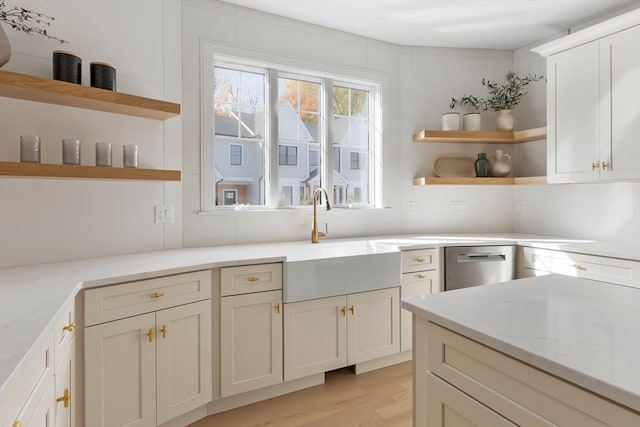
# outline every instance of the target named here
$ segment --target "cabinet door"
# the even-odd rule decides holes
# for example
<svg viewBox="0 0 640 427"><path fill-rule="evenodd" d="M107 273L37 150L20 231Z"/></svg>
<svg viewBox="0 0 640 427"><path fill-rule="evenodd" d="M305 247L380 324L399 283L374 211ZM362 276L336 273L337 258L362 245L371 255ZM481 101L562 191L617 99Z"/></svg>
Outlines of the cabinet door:
<svg viewBox="0 0 640 427"><path fill-rule="evenodd" d="M635 27L604 38L600 42L601 68L601 112L602 116L601 149L601 162L606 162L608 167L601 172L602 179L613 180L635 179L640 177L640 145L636 139L640 132L640 109L637 105L640 98L640 52L638 48L640 41L640 27Z"/></svg>
<svg viewBox="0 0 640 427"><path fill-rule="evenodd" d="M439 274L439 270L432 270L428 271L421 271L413 273L406 273L402 275L401 299L413 296L428 295L432 293L432 289L438 288ZM412 349L412 313L405 309L401 309L400 328L401 326L400 336L401 342L400 347L400 351L404 352Z"/></svg>
<svg viewBox="0 0 640 427"><path fill-rule="evenodd" d="M284 379L287 381L344 367L347 363L346 303L346 296L335 297L292 303L284 305Z"/></svg>
<svg viewBox="0 0 640 427"><path fill-rule="evenodd" d="M423 402L416 402L416 405L426 405L427 425L435 427L515 427L516 425L464 393L441 380L429 372L426 376L427 385L426 386L428 398Z"/></svg>
<svg viewBox="0 0 640 427"><path fill-rule="evenodd" d="M157 423L160 424L206 404L212 400L211 321L211 300L207 300L156 312L157 390Z"/></svg>
<svg viewBox="0 0 640 427"><path fill-rule="evenodd" d="M156 412L155 313L142 315L84 328L85 338L84 370L85 382L85 425L95 427L147 427L156 426Z"/></svg>
<svg viewBox="0 0 640 427"><path fill-rule="evenodd" d="M54 384L51 380L44 390L44 394L38 399L34 400L30 399L22 410L18 418L18 420L23 424L18 424L17 420L15 425L20 425L24 427L50 427L54 426L54 410L55 412Z"/></svg>
<svg viewBox="0 0 640 427"><path fill-rule="evenodd" d="M221 333L221 396L225 397L280 383L283 381L282 314L282 291L271 291L251 294L221 297L221 317L220 321Z"/></svg>
<svg viewBox="0 0 640 427"><path fill-rule="evenodd" d="M57 364L54 375L55 393L56 400L55 407L55 427L72 427L76 425L75 420L75 386L75 339L72 338L67 347L65 352L61 355L56 355Z"/></svg>
<svg viewBox="0 0 640 427"><path fill-rule="evenodd" d="M353 364L378 358L400 352L399 333L399 287L347 295L348 317L347 315L348 364Z"/></svg>
<svg viewBox="0 0 640 427"><path fill-rule="evenodd" d="M547 156L547 167L548 179L550 183L595 181L599 179L598 169L592 170L592 164L599 165L599 125L600 121L599 110L600 101L599 80L599 43L596 41L550 56L547 61L547 133L548 137Z"/></svg>

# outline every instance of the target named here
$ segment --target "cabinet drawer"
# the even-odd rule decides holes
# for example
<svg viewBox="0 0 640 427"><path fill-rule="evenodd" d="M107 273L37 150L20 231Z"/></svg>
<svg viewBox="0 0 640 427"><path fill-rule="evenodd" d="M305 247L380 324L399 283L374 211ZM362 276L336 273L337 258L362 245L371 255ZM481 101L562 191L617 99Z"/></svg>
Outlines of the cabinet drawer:
<svg viewBox="0 0 640 427"><path fill-rule="evenodd" d="M53 379L54 340L52 332L45 340L34 347L6 386L6 393L3 397L2 406L2 421L1 425L12 426L15 420L21 419L27 426L28 419L23 419L19 417L27 414L35 408L34 403L39 402Z"/></svg>
<svg viewBox="0 0 640 427"><path fill-rule="evenodd" d="M429 249L423 249L402 251L402 272L405 273L424 270L437 269L439 268L439 248L431 248Z"/></svg>
<svg viewBox="0 0 640 427"><path fill-rule="evenodd" d="M629 286L640 287L640 263L634 261L557 251L525 247L523 251L524 255L524 267L529 269L584 278Z"/></svg>
<svg viewBox="0 0 640 427"><path fill-rule="evenodd" d="M262 264L234 267L226 267L220 269L221 279L221 295L225 296L282 289L282 263L273 263L271 264Z"/></svg>
<svg viewBox="0 0 640 427"><path fill-rule="evenodd" d="M402 274L402 286L415 285L421 284L425 286L425 288L433 292L438 290L439 274L439 270L429 270L425 271L419 271L410 273L406 273Z"/></svg>
<svg viewBox="0 0 640 427"><path fill-rule="evenodd" d="M85 327L109 321L123 318L211 298L212 274L210 270L200 271L120 284L87 290L84 295Z"/></svg>
<svg viewBox="0 0 640 427"><path fill-rule="evenodd" d="M72 302L63 308L62 312L58 317L54 323L54 341L55 349L54 354L55 358L55 362L54 366L57 368L60 359L65 353L75 334L76 323L75 322L75 306L74 302Z"/></svg>
<svg viewBox="0 0 640 427"><path fill-rule="evenodd" d="M640 414L611 402L599 396L492 349L432 323L428 323L427 369L470 396L519 425L537 426L560 425L598 426L613 425L640 425Z"/></svg>

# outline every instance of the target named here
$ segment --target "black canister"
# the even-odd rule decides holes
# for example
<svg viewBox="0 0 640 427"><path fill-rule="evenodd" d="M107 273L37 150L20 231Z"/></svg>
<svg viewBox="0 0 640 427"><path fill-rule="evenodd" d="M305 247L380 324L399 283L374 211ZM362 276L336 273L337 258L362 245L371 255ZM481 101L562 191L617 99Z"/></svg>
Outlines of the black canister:
<svg viewBox="0 0 640 427"><path fill-rule="evenodd" d="M93 87L104 89L112 91L116 91L116 69L110 64L102 62L90 62L90 85Z"/></svg>
<svg viewBox="0 0 640 427"><path fill-rule="evenodd" d="M77 84L81 84L81 76L82 62L81 58L70 52L59 50L54 51L52 56L53 62L53 79Z"/></svg>

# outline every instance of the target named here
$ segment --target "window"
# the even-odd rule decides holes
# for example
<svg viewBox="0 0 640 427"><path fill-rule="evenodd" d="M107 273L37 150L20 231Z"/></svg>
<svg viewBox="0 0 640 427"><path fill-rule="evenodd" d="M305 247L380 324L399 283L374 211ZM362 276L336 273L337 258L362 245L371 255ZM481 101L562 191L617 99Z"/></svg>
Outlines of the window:
<svg viewBox="0 0 640 427"><path fill-rule="evenodd" d="M297 166L298 163L297 158L297 152L298 148L294 146L289 146L279 145L279 165L292 166Z"/></svg>
<svg viewBox="0 0 640 427"><path fill-rule="evenodd" d="M362 156L361 153L357 152L350 152L350 169L353 170L357 170L361 169L361 160Z"/></svg>
<svg viewBox="0 0 640 427"><path fill-rule="evenodd" d="M361 201L362 193L362 189L358 187L354 187L353 192L353 198L352 203L360 203Z"/></svg>
<svg viewBox="0 0 640 427"><path fill-rule="evenodd" d="M364 205L380 206L380 95L379 85L368 81L306 70L217 55L214 50L224 48L206 40L203 44L203 143L202 202L203 210L210 210L217 206L236 204L274 208L285 206L302 206L310 204L310 196L315 188L324 187L335 205L345 205L357 200ZM340 75L354 74L354 70L343 70ZM336 66L324 65L325 69Z"/></svg>
<svg viewBox="0 0 640 427"><path fill-rule="evenodd" d="M230 162L229 160L230 165L235 166L241 166L242 164L242 147L241 145L231 144L229 147L230 151L229 152Z"/></svg>

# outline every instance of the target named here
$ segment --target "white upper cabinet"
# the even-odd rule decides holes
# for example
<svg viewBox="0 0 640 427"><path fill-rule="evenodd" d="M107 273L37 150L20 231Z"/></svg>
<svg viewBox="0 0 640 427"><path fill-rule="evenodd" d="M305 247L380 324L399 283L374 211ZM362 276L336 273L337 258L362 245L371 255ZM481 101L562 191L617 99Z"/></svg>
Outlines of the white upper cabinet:
<svg viewBox="0 0 640 427"><path fill-rule="evenodd" d="M548 179L549 183L562 183L631 180L640 179L640 146L636 140L640 130L640 106L637 101L640 97L640 51L636 48L640 43L640 9L573 34L539 47L533 50L547 57L547 114L548 142L547 159Z"/></svg>

